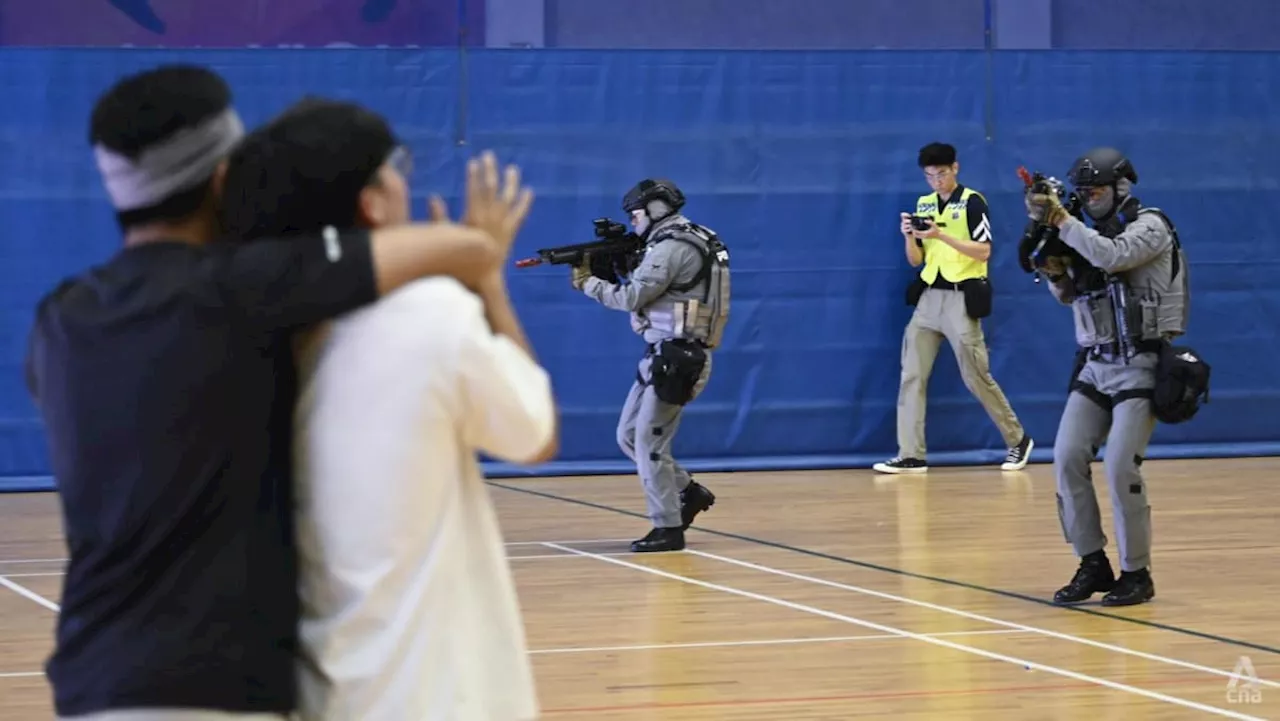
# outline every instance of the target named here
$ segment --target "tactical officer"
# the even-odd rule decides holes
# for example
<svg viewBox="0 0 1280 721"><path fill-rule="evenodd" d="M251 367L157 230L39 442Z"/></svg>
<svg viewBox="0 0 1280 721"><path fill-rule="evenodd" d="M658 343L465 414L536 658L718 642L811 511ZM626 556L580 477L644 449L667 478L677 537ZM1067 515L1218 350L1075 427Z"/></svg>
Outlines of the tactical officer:
<svg viewBox="0 0 1280 721"><path fill-rule="evenodd" d="M1058 228L1063 252L1043 263L1051 290L1060 302L1071 305L1079 354L1054 446L1058 510L1065 536L1082 562L1070 583L1054 594L1055 603L1079 603L1102 591L1104 607L1140 604L1155 597L1149 566L1151 545L1150 509L1140 467L1156 422L1152 400L1163 346L1186 330L1188 299L1186 264L1172 222L1156 208L1144 208L1131 191L1138 178L1132 163L1115 148L1095 148L1076 160L1068 177L1093 228L1064 209L1058 194L1033 187L1025 200L1032 221ZM1121 574L1117 578L1104 551L1106 543L1089 466L1102 445L1119 549Z"/></svg>
<svg viewBox="0 0 1280 721"><path fill-rule="evenodd" d="M1034 445L991 374L981 319L991 312L991 287L987 279L987 264L992 248L991 226L984 196L958 182L959 166L954 146L933 142L920 149L917 162L934 192L919 197L914 218L903 212L901 226L908 261L913 267L924 266L908 290L907 301L916 308L903 334L901 357L902 368L897 413L898 456L872 467L880 473L924 473L927 469L925 442L926 387L943 337L953 349L964 383L992 419L1009 449L1001 469L1015 471L1026 467Z"/></svg>
<svg viewBox="0 0 1280 721"><path fill-rule="evenodd" d="M672 456L671 447L685 405L701 394L711 373L711 352L720 344L729 312L730 283L727 250L713 231L693 223L679 212L686 202L683 193L671 180L642 180L624 196L622 206L629 214L635 234L645 243L626 284L609 283L591 274L589 258L572 270L572 285L607 308L630 312L632 329L648 343L620 417L616 435L620 448L635 463L646 494L647 510L654 526L650 533L630 546L636 552L674 551L685 548L684 532L699 513L712 507L715 495L692 479Z"/></svg>

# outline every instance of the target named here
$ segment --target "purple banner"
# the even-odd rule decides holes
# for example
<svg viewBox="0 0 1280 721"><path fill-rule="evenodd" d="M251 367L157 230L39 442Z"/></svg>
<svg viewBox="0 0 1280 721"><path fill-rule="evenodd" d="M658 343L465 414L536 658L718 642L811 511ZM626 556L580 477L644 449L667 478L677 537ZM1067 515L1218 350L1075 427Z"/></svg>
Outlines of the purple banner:
<svg viewBox="0 0 1280 721"><path fill-rule="evenodd" d="M36 0L0 3L0 46L48 46L231 47L287 45L317 47L336 45L373 46L454 46L461 36L467 46L483 46L485 0L217 0Z"/></svg>

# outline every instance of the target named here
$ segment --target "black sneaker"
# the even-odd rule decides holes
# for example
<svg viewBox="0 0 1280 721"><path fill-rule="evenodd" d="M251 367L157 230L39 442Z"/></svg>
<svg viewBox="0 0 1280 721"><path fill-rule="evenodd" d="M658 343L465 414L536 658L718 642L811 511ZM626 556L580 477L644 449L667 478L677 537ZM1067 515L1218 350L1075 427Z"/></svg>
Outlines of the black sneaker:
<svg viewBox="0 0 1280 721"><path fill-rule="evenodd" d="M883 473L896 474L925 473L928 468L927 463L922 459L897 457L888 461L874 464L873 469L878 472Z"/></svg>
<svg viewBox="0 0 1280 721"><path fill-rule="evenodd" d="M1053 596L1054 603L1066 605L1080 603L1089 599L1096 593L1111 591L1116 583L1114 572L1105 554L1101 551L1083 558L1078 569L1070 583L1057 591Z"/></svg>
<svg viewBox="0 0 1280 721"><path fill-rule="evenodd" d="M716 499L714 494L705 487L692 480L688 486L680 492L682 524L682 530L688 529L698 514L711 508L714 504Z"/></svg>
<svg viewBox="0 0 1280 721"><path fill-rule="evenodd" d="M1021 470L1028 464L1031 453L1034 447L1034 443L1029 436L1024 435L1023 439L1016 447L1010 448L1004 462L1001 467L1004 471L1016 471Z"/></svg>
<svg viewBox="0 0 1280 721"><path fill-rule="evenodd" d="M1144 603L1153 599L1155 594L1154 585L1148 569L1143 569L1133 572L1123 571L1112 589L1101 601L1102 605L1110 607L1136 605Z"/></svg>

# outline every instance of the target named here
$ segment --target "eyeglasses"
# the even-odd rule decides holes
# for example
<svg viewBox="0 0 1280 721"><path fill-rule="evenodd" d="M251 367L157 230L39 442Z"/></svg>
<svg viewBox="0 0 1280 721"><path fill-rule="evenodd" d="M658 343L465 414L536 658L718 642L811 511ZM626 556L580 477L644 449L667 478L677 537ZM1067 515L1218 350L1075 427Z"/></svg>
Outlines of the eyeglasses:
<svg viewBox="0 0 1280 721"><path fill-rule="evenodd" d="M405 146L399 145L393 149L387 158L386 162L394 169L404 177L406 181L411 177L413 169L413 159L411 151Z"/></svg>

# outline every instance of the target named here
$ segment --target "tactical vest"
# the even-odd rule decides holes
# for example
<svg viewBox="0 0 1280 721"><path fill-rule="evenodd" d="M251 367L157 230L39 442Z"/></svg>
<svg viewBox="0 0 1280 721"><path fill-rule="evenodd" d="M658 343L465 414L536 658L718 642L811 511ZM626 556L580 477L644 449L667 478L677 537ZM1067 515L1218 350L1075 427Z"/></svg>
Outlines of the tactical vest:
<svg viewBox="0 0 1280 721"><path fill-rule="evenodd" d="M987 263L970 257L953 248L939 238L927 238L922 241L925 264L919 275L926 283L933 284L940 274L946 280L956 283L970 279L987 277ZM972 241L967 214L968 199L974 195L983 196L976 191L966 187L958 195L954 195L944 207L939 207L937 193L920 196L917 201L916 215L930 217L939 229L953 237Z"/></svg>
<svg viewBox="0 0 1280 721"><path fill-rule="evenodd" d="M663 227L652 242L656 243L670 241L682 242L694 247L704 261L699 271L689 282L671 284L668 290L680 293L688 292L705 282L706 287L701 299L674 301L650 308L646 313L654 328L661 327L674 337L695 340L712 350L720 345L730 312L730 288L729 251L712 230L693 223Z"/></svg>
<svg viewBox="0 0 1280 721"><path fill-rule="evenodd" d="M1098 273L1096 287L1077 288L1078 294L1072 304L1077 344L1084 348L1112 345L1119 340L1118 321L1122 316L1128 328L1127 340L1131 342L1169 340L1185 334L1189 315L1189 278L1185 259L1176 228L1166 215L1157 208L1141 208L1134 218L1153 213L1167 226L1172 236L1170 251L1141 266L1111 275L1110 279L1118 280L1123 292L1114 293L1109 290L1105 274ZM1118 299L1123 307L1117 308L1113 298Z"/></svg>

